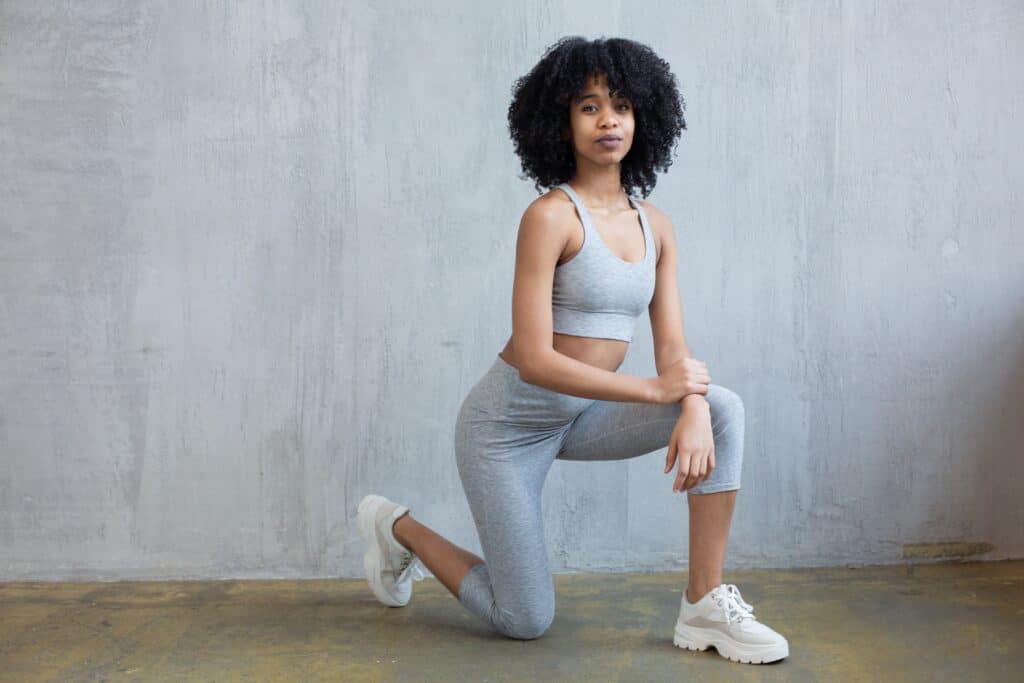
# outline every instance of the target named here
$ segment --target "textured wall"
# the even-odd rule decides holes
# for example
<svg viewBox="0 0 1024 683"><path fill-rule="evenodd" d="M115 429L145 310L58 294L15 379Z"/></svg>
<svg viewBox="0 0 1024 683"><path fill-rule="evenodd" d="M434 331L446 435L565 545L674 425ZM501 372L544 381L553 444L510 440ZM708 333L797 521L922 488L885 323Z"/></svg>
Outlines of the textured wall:
<svg viewBox="0 0 1024 683"><path fill-rule="evenodd" d="M688 124L675 164L649 199L673 216L681 248L680 281L690 345L717 381L744 397L748 416L745 470L726 562L730 567L897 563L910 543L991 543L986 559L1024 556L1024 350L1023 111L1024 9L1019 2L779 2L519 3L500 9L480 3L344 2L273 3L45 2L5 0L0 12L0 578L261 577L361 576L361 546L353 511L363 494L374 491L407 503L423 521L471 550L480 551L450 447L458 404L509 336L515 234L519 216L536 192L521 179L504 124L511 86L560 35L622 35L648 43L672 63L686 96ZM548 545L555 570L683 568L687 557L685 497L671 494L661 452L621 463L554 463L544 492ZM644 315L622 373L654 375L649 325Z"/></svg>

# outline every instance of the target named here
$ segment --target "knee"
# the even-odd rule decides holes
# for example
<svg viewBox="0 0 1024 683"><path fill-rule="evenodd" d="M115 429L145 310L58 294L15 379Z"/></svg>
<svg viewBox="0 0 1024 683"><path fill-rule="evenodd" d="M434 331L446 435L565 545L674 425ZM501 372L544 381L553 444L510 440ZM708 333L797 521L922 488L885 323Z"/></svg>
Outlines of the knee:
<svg viewBox="0 0 1024 683"><path fill-rule="evenodd" d="M511 616L504 625L506 635L513 638L524 640L539 638L552 624L554 616L554 606L549 606L521 611Z"/></svg>
<svg viewBox="0 0 1024 683"><path fill-rule="evenodd" d="M737 393L723 386L711 384L706 397L711 408L714 412L715 422L723 427L735 422L742 423L745 418L745 410L743 401Z"/></svg>

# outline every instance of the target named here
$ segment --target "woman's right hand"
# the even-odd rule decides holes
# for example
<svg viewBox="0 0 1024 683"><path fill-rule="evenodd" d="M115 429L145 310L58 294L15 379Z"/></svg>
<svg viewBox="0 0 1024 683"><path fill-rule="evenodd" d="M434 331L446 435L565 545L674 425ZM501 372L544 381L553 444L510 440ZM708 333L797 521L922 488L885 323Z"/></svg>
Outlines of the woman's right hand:
<svg viewBox="0 0 1024 683"><path fill-rule="evenodd" d="M684 358L668 367L654 380L657 388L658 403L672 403L680 401L685 395L696 393L702 395L707 393L710 380L706 364L693 358Z"/></svg>

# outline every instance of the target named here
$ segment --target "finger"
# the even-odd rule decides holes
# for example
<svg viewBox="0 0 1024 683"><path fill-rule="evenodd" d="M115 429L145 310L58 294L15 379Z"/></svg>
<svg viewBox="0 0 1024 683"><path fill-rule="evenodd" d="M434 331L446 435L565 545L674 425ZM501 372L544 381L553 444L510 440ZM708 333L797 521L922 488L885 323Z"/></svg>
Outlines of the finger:
<svg viewBox="0 0 1024 683"><path fill-rule="evenodd" d="M690 489L698 483L700 475L701 459L699 454L695 453L691 459L690 473L688 478L691 482Z"/></svg>
<svg viewBox="0 0 1024 683"><path fill-rule="evenodd" d="M673 440L669 445L668 451L666 457L664 473L668 473L671 469L676 459L677 447Z"/></svg>
<svg viewBox="0 0 1024 683"><path fill-rule="evenodd" d="M676 477L673 484L673 491L677 492L681 490L688 470L687 454L684 453L679 456L679 466Z"/></svg>
<svg viewBox="0 0 1024 683"><path fill-rule="evenodd" d="M703 481L707 481L710 477L714 467L713 456L713 449L711 449L708 454L707 458L704 465L704 473L702 479Z"/></svg>
<svg viewBox="0 0 1024 683"><path fill-rule="evenodd" d="M678 479L680 482L679 490L681 491L685 490L691 486L690 462L695 458L693 452L686 452L684 456L680 459L686 463L684 464L680 464Z"/></svg>

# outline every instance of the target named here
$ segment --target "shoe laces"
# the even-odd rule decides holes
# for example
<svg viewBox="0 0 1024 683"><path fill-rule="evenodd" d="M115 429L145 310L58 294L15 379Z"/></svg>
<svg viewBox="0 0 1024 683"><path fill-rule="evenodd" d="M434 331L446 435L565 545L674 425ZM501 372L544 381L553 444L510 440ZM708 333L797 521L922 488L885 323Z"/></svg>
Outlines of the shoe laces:
<svg viewBox="0 0 1024 683"><path fill-rule="evenodd" d="M426 577L426 575L423 570L422 564L418 557L410 552L404 554L400 565L396 573L397 576L396 583L403 581L410 576L415 581L420 581Z"/></svg>
<svg viewBox="0 0 1024 683"><path fill-rule="evenodd" d="M743 600L739 590L735 584L722 584L716 591L714 598L717 605L722 608L728 623L737 622L741 622L747 619L756 620L756 616L753 615L753 607Z"/></svg>

